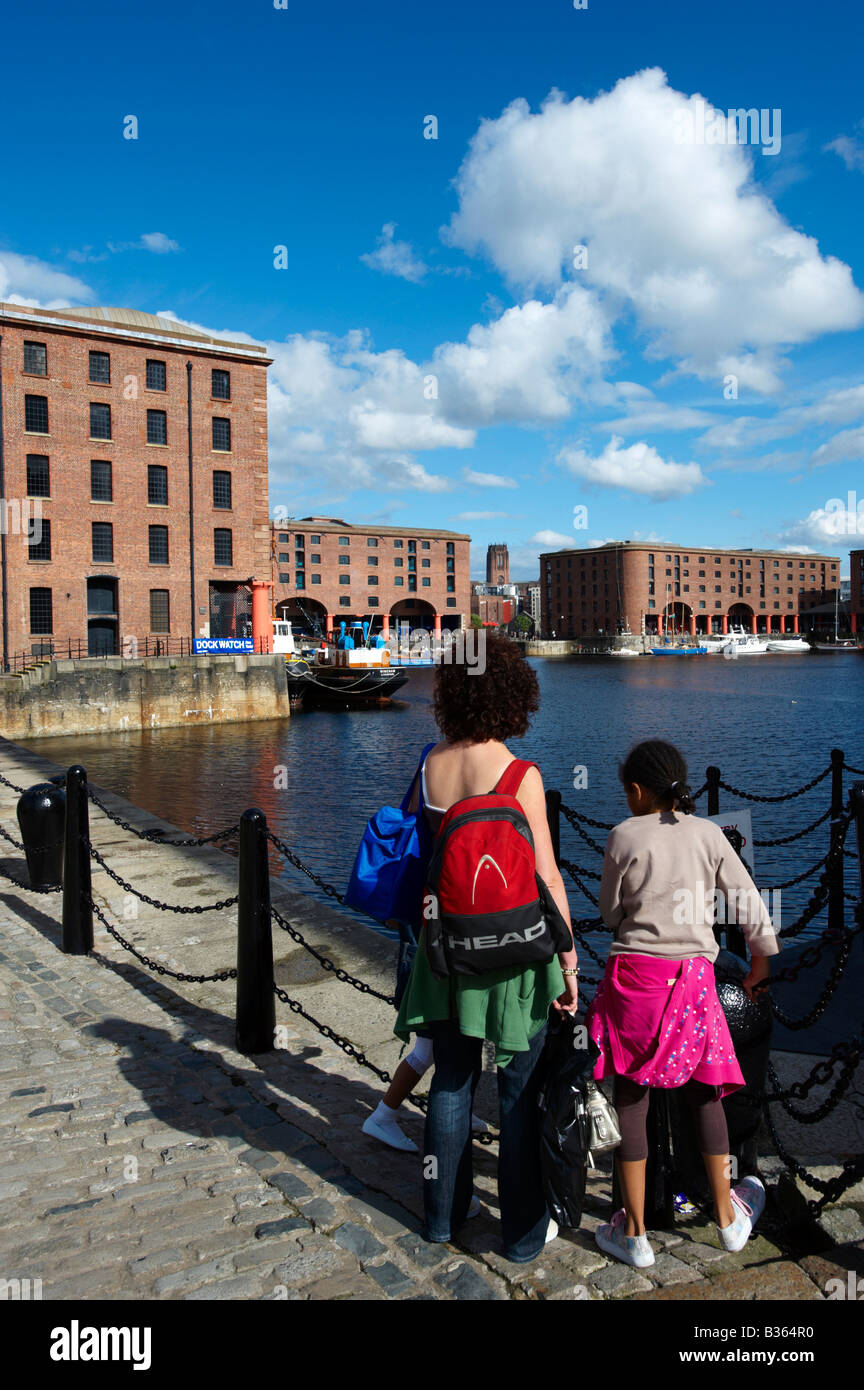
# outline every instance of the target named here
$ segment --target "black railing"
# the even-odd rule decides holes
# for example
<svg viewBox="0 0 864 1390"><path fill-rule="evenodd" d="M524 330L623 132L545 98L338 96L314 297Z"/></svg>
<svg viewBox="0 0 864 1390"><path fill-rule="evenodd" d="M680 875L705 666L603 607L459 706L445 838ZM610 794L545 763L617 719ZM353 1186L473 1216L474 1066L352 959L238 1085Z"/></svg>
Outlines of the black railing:
<svg viewBox="0 0 864 1390"><path fill-rule="evenodd" d="M93 916L119 945L157 975L195 984L236 980L235 1016L237 1049L247 1055L267 1054L276 1047L275 1001L279 999L386 1084L392 1077L369 1060L361 1048L312 1015L275 983L272 941L273 922L339 981L392 1006L396 1000L348 973L318 950L271 904L268 856L271 846L341 906L345 895L304 864L292 848L268 830L265 814L256 808L245 811L239 823L202 837L167 838L160 829L141 829L112 811L88 786L85 769L75 764L64 777L66 795L61 950L71 954L87 954L93 949ZM815 1023L828 1005L844 973L854 938L864 931L864 902L859 891L853 926L845 926L844 861L851 856L845 845L850 828L856 827L860 883L864 885L864 779L844 793L843 772L863 776L835 749L829 767L802 787L778 796L762 796L727 785L716 767L709 768L696 799L707 793L709 813L718 814L721 788L737 798L774 804L796 799L831 776L831 806L803 832L763 843L786 843L831 819L828 852L794 881L815 880L810 900L798 920L780 930L781 937L795 936L825 909L829 920L825 929L791 966L771 977L771 988L791 982L818 963L827 950L836 955L829 977L813 1007L802 1018L794 1019L769 995L774 1016L787 1027L800 1032ZM238 893L210 904L171 905L145 893L113 870L90 840L89 816L91 804L120 828L149 843L192 848L239 838ZM205 975L177 972L147 956L124 937L92 896L91 865L94 861L117 885L160 911L199 913L237 907L237 964ZM838 1197L864 1174L864 1156L848 1160L838 1177L825 1182L810 1174L781 1144L770 1111L778 1102L797 1123L817 1123L839 1103L864 1052L864 1033L833 1047L830 1059L818 1063L807 1078L782 1092L774 1074L759 1100L778 1153L787 1168L822 1194L808 1204L814 1213ZM547 814L557 861L592 905L598 900L586 880L596 883L600 872L571 862L561 854L561 816L592 851L602 856L604 847L584 827L604 831L613 827L563 804L559 792L547 792ZM602 939L594 948L588 937L608 930L598 915L573 920L573 935L580 949L603 970ZM791 1103L806 1098L813 1086L828 1084L838 1066L841 1070L829 1093L812 1112L802 1111ZM727 946L741 953L744 938L727 924ZM19 793L25 790L0 773L0 783ZM0 826L2 837L16 848L24 846ZM599 978L580 973L580 983L596 986ZM411 1096L411 1103L425 1110L425 1098ZM475 1136L482 1143L494 1143L493 1134Z"/></svg>

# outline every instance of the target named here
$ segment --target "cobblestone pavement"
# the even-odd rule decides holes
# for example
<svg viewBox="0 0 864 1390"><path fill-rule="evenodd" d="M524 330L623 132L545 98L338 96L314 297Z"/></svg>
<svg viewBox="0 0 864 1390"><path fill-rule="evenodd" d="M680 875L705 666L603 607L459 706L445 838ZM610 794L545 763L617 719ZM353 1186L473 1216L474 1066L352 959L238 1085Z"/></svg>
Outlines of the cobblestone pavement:
<svg viewBox="0 0 864 1390"><path fill-rule="evenodd" d="M495 1149L475 1146L476 1187L485 1208L452 1245L429 1245L420 1238L420 1155L395 1153L361 1134L359 1124L381 1095L377 1079L303 1021L280 1006L281 1050L252 1060L235 1051L233 1032L233 982L199 985L161 981L120 950L98 925L91 957L64 956L59 950L59 894L38 895L8 880L24 875L10 848L0 882L0 1280L40 1279L43 1299L394 1299L822 1298L826 1280L851 1268L864 1273L864 1229L854 1202L826 1213L836 1247L795 1260L770 1221L739 1256L721 1252L712 1226L682 1218L673 1232L652 1233L658 1262L645 1272L608 1261L594 1245L593 1231L609 1215L610 1173L592 1172L583 1226L558 1238L531 1265L510 1265L499 1253L495 1189ZM175 884L188 871L201 851L158 848ZM0 801L0 819L13 830L14 794ZM421 1144L422 1116L406 1114L405 1129ZM3 773L27 786L27 770L3 764ZM209 970L229 963L221 949Z"/></svg>

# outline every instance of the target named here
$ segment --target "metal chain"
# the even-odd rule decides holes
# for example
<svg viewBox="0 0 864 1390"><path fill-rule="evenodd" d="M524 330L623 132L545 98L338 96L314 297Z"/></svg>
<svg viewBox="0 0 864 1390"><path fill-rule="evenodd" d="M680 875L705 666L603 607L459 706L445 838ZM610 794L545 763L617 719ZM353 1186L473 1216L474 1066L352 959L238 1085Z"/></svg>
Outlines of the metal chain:
<svg viewBox="0 0 864 1390"><path fill-rule="evenodd" d="M271 907L271 915L281 929L289 934L295 941L306 949L320 964L325 971L334 973L337 979L350 985L362 993L372 995L387 1004L395 1007L396 1003L395 997L385 995L370 985L355 977L324 956L303 937L301 933L284 918L275 907Z"/></svg>
<svg viewBox="0 0 864 1390"><path fill-rule="evenodd" d="M591 849L602 856L605 852L604 847L600 845L584 830L575 817L575 814L562 804L561 811L573 828Z"/></svg>
<svg viewBox="0 0 864 1390"><path fill-rule="evenodd" d="M849 810L838 823L837 837L823 860L823 868L818 883L814 889L807 906L800 915L796 922L780 930L779 936L784 939L798 935L815 917L828 901L832 887L831 879L834 870L841 858L852 815ZM781 972L777 979L794 979L803 962L803 955L793 975L787 971Z"/></svg>
<svg viewBox="0 0 864 1390"><path fill-rule="evenodd" d="M35 887L29 884L21 883L3 870L0 870L0 875L7 881L16 887L29 892L47 894L62 892L62 885L56 885L48 887Z"/></svg>
<svg viewBox="0 0 864 1390"><path fill-rule="evenodd" d="M82 895L84 902L95 914L111 936L143 964L158 974L183 982L206 983L237 978L237 969L233 968L207 975L196 975L177 972L149 958L139 951L118 932L108 920L91 896Z"/></svg>
<svg viewBox="0 0 864 1390"><path fill-rule="evenodd" d="M574 939L578 941L581 949L585 951L595 963L605 970L605 963L602 959L586 940L583 933L575 925L572 927ZM599 983L592 978L584 977L588 982L594 984Z"/></svg>
<svg viewBox="0 0 864 1390"><path fill-rule="evenodd" d="M764 803L778 803L793 799L804 794L820 783L831 774L833 767L830 765L810 781L799 788L793 791L777 795L761 795L746 792L722 780L718 781L717 785L733 795L750 801Z"/></svg>
<svg viewBox="0 0 864 1390"><path fill-rule="evenodd" d="M360 1065L370 1070L384 1083L389 1085L393 1078L386 1070L380 1068L368 1059L363 1051L359 1049L348 1039L336 1033L329 1025L322 1023L307 1012L299 1002L293 999L282 989L278 985L274 985L275 995L295 1013L300 1015L315 1027L318 1032L335 1044ZM409 1102L424 1112L428 1109L427 1097L410 1094L407 1098ZM485 1146L495 1142L495 1137L489 1133L472 1135L474 1139Z"/></svg>
<svg viewBox="0 0 864 1390"><path fill-rule="evenodd" d="M808 1200L807 1206L815 1216L828 1203L833 1202L864 1175L864 1154L844 1163L841 1173L835 1177L826 1181L818 1178L812 1174L790 1154L781 1141L769 1109L769 1102L774 1098L766 1095L763 1105L763 1114L777 1153L786 1167L809 1186L822 1193L821 1198Z"/></svg>
<svg viewBox="0 0 864 1390"><path fill-rule="evenodd" d="M787 889L804 881L824 866L828 858L828 852L818 862L800 874L788 880L769 888L762 890L766 892L775 892Z"/></svg>
<svg viewBox="0 0 864 1390"><path fill-rule="evenodd" d="M574 809L566 806L562 803L560 807L561 811L564 812L568 819L574 817L584 824L587 824L595 828L609 831L615 828L613 824L600 821L578 812Z"/></svg>
<svg viewBox="0 0 864 1390"><path fill-rule="evenodd" d="M763 840L754 838L753 845L759 847L770 847L789 844L807 835L824 823L833 814L830 806L818 819L808 826L787 836Z"/></svg>
<svg viewBox="0 0 864 1390"><path fill-rule="evenodd" d="M599 900L582 881L579 874L578 868L569 861L561 859L561 868L565 869L573 880L576 885L586 898L596 906L599 906Z"/></svg>
<svg viewBox="0 0 864 1390"><path fill-rule="evenodd" d="M24 794L25 789L10 781L0 773L0 783L21 794Z"/></svg>
<svg viewBox="0 0 864 1390"><path fill-rule="evenodd" d="M199 914L211 911L219 911L237 904L239 900L239 894L211 904L185 905L176 905L160 902L137 889L109 867L104 859L86 836L81 836L82 842L86 845L91 856L114 881L127 892L159 910L165 910L180 914Z"/></svg>
<svg viewBox="0 0 864 1390"><path fill-rule="evenodd" d="M297 855L286 843L268 829L267 838L296 868L302 872L326 894L344 906L346 897L335 888L329 884L318 874L302 862Z"/></svg>
<svg viewBox="0 0 864 1390"><path fill-rule="evenodd" d="M821 1017L838 987L849 958L853 939L862 930L859 926L845 932L843 936L838 936L837 941L838 946L837 957L821 994L816 1002L806 1015L796 1021L784 1012L772 997L770 1003L775 1016L784 1027L794 1031L810 1026ZM809 966L817 963L826 946L831 943L823 938L819 945L802 953L802 957L794 971L796 975L805 964ZM781 972L777 982L787 982L791 972ZM805 957L809 957L812 950L813 957L805 961Z"/></svg>
<svg viewBox="0 0 864 1390"><path fill-rule="evenodd" d="M828 1115L840 1101L853 1080L861 1054L861 1047L853 1045L852 1054L845 1059L839 1076L828 1095L818 1108L811 1112L800 1111L790 1104L790 1097L793 1092L798 1093L805 1084L801 1082L784 1093L780 1089L780 1084L773 1063L769 1063L768 1073L769 1078L776 1089L770 1097L771 1103L780 1102L787 1113L797 1122L803 1125L818 1123ZM826 1061L813 1071L828 1068L828 1075L821 1078L819 1084L826 1084L835 1061ZM807 1091L816 1083L812 1073L807 1085ZM839 1046L848 1048L850 1044L840 1044Z"/></svg>
<svg viewBox="0 0 864 1390"><path fill-rule="evenodd" d="M15 847L19 849L24 850L23 844L15 838L0 825L0 836L1 836ZM53 848L53 845L42 850L45 853L47 848Z"/></svg>
<svg viewBox="0 0 864 1390"><path fill-rule="evenodd" d="M96 795L88 785L87 796L111 821L138 838L153 843L178 847L198 847L238 834L240 827L239 822L232 826L206 836L177 839L167 839L160 830L143 831L109 810Z"/></svg>
<svg viewBox="0 0 864 1390"><path fill-rule="evenodd" d="M864 777L864 770L858 769L844 762L843 766L845 770L853 774L854 775Z"/></svg>

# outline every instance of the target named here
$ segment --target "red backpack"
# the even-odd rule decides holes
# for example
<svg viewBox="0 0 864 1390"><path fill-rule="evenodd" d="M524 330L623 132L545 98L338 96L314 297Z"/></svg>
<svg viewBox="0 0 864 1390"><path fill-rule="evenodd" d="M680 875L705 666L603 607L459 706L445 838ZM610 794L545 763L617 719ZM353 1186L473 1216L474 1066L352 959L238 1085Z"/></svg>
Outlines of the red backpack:
<svg viewBox="0 0 864 1390"><path fill-rule="evenodd" d="M448 809L439 827L426 877L423 915L425 948L432 972L439 979L455 974L477 975L492 970L548 962L557 953L572 949L572 934L543 881L537 876L532 832L524 812L515 795L531 762L513 759L491 793L462 799Z"/></svg>

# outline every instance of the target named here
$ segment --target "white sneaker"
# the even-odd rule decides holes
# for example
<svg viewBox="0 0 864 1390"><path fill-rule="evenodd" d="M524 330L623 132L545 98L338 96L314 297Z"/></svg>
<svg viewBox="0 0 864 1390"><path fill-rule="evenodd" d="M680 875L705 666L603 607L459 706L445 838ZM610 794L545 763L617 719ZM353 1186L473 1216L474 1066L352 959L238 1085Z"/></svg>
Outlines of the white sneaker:
<svg viewBox="0 0 864 1390"><path fill-rule="evenodd" d="M627 1238L625 1231L626 1211L622 1208L614 1214L610 1223L606 1223L598 1227L595 1233L595 1240L600 1249L625 1263L637 1268L645 1268L655 1263L654 1252L646 1235Z"/></svg>
<svg viewBox="0 0 864 1390"><path fill-rule="evenodd" d="M554 1219L550 1218L544 1244L548 1244L558 1236L559 1232L559 1228Z"/></svg>
<svg viewBox="0 0 864 1390"><path fill-rule="evenodd" d="M732 1252L737 1252L744 1248L756 1223L759 1219L764 1209L766 1197L764 1186L757 1176L748 1176L731 1191L731 1201L736 1213L734 1221L725 1227L717 1227L718 1235L725 1250Z"/></svg>
<svg viewBox="0 0 864 1390"><path fill-rule="evenodd" d="M401 1129L394 1116L391 1120L388 1115L381 1115L382 1103L378 1108L367 1117L362 1126L363 1133L377 1139L392 1148L406 1152L418 1152L418 1147Z"/></svg>

